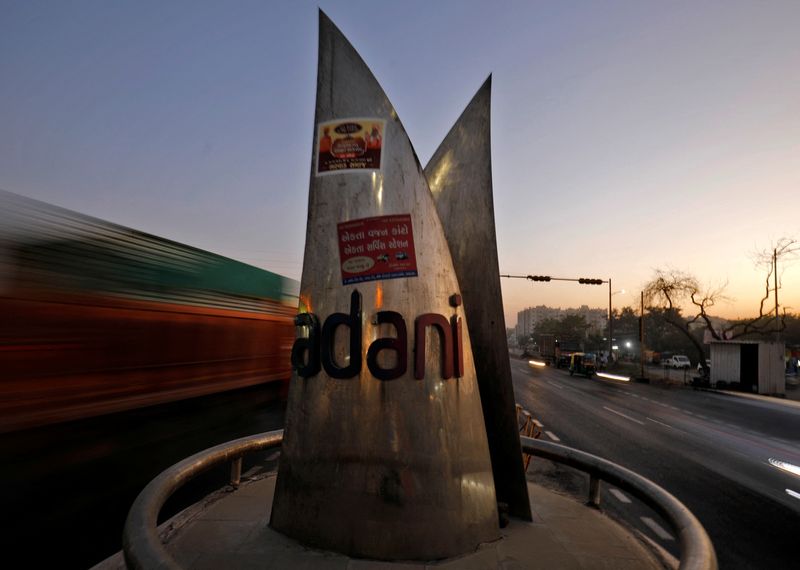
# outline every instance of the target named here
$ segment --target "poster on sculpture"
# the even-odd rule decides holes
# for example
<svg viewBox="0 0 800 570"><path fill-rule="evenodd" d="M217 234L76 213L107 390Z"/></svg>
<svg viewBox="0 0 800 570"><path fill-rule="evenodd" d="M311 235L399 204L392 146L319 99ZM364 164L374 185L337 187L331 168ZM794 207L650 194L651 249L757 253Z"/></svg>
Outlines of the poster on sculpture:
<svg viewBox="0 0 800 570"><path fill-rule="evenodd" d="M359 118L352 118L323 122L318 125L316 157L317 157L317 175L357 171L371 171L380 170L384 139L385 121L381 119Z"/></svg>
<svg viewBox="0 0 800 570"><path fill-rule="evenodd" d="M418 276L413 233L410 213L399 215L382 216L342 222L337 225L342 281L343 285L369 281Z"/></svg>

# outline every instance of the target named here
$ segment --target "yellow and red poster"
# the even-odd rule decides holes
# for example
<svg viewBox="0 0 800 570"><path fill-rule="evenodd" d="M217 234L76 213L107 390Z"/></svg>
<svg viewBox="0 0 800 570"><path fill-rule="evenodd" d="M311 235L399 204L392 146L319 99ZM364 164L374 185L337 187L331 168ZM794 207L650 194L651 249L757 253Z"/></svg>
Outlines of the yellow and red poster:
<svg viewBox="0 0 800 570"><path fill-rule="evenodd" d="M318 125L317 144L317 175L340 172L364 170L381 170L381 157L384 141L385 119L353 118L323 122Z"/></svg>
<svg viewBox="0 0 800 570"><path fill-rule="evenodd" d="M342 280L343 285L368 281L417 276L417 269L411 215L403 214L360 219L337 224Z"/></svg>

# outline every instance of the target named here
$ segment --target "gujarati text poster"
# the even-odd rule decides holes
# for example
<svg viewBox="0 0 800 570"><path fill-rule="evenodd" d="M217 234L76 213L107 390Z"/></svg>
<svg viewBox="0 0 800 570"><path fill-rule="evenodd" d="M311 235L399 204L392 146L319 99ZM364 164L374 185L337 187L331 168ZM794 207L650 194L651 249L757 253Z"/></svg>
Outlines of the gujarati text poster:
<svg viewBox="0 0 800 570"><path fill-rule="evenodd" d="M343 284L407 277L418 276L412 225L410 214L403 214L366 218L337 224L342 280Z"/></svg>

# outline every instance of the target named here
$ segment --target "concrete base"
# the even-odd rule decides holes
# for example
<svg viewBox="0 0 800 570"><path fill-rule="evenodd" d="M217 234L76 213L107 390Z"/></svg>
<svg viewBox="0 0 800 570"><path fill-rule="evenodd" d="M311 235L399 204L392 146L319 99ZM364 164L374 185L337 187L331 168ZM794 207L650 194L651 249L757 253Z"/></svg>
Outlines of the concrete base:
<svg viewBox="0 0 800 570"><path fill-rule="evenodd" d="M219 493L185 511L160 527L167 549L183 568L202 569L271 569L301 568L341 570L446 568L451 569L518 569L571 568L644 569L663 568L662 564L635 536L601 512L540 486L528 483L534 522L527 523L514 520L502 530L500 540L482 545L474 552L455 558L425 562L386 562L351 558L335 553L308 548L271 529L268 525L276 479L274 474L256 480L243 482L239 489L226 493ZM102 568L115 567L110 559Z"/></svg>

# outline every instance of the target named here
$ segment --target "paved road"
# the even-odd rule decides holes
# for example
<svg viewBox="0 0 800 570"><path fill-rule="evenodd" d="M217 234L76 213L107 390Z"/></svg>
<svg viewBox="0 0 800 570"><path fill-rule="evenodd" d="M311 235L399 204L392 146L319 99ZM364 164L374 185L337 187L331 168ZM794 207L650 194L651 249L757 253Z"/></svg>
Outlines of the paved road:
<svg viewBox="0 0 800 570"><path fill-rule="evenodd" d="M544 437L601 456L638 472L668 490L694 512L711 536L722 568L797 568L797 544L800 539L800 467L795 475L774 465L800 466L800 408L797 404L744 398L684 388L670 388L594 378L570 377L566 371L550 368L529 368L526 361L511 359L517 400L543 425ZM665 522L646 507L617 490L604 489L602 508L625 520L677 556L676 542ZM585 476L536 458L529 473L554 487L582 494L586 487Z"/></svg>

